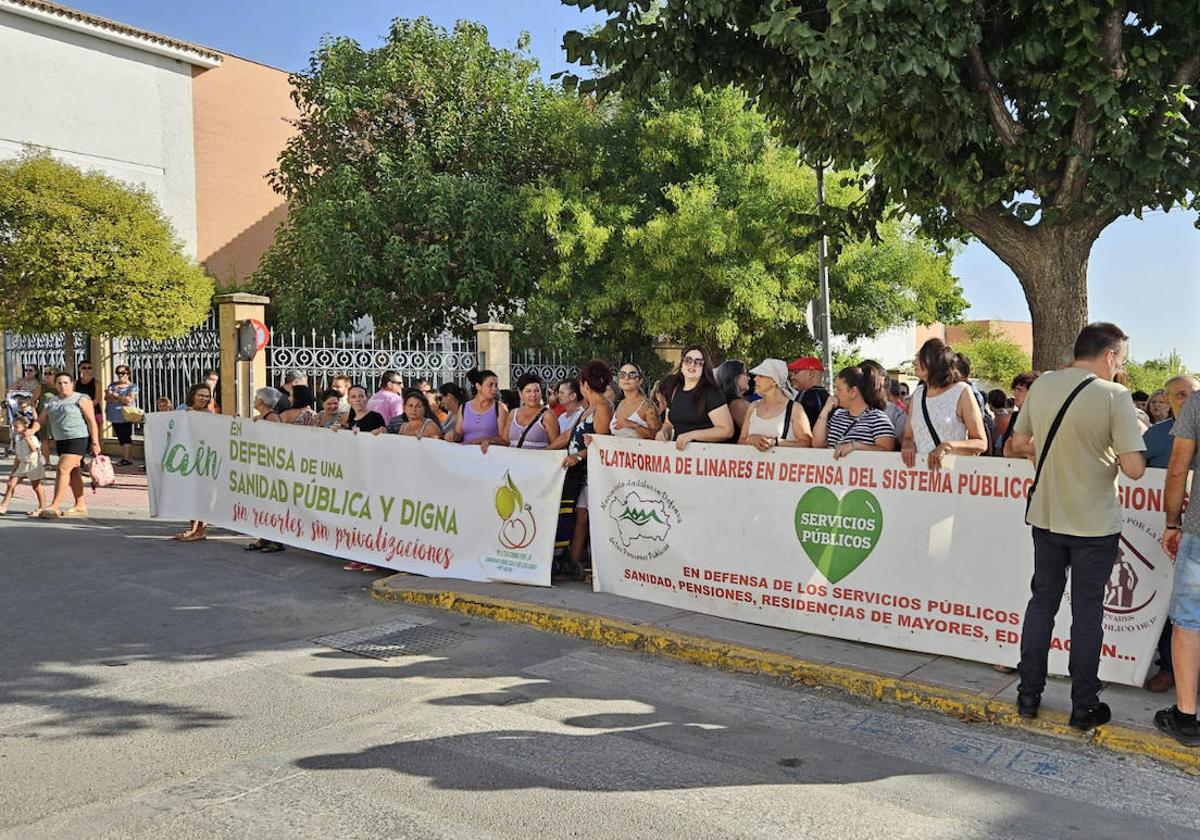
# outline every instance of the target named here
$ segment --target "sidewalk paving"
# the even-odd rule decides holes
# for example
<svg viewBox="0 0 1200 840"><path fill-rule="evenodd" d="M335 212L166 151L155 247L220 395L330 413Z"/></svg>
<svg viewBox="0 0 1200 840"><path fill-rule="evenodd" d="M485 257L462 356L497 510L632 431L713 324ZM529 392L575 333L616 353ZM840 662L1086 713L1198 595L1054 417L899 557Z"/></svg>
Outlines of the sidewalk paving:
<svg viewBox="0 0 1200 840"><path fill-rule="evenodd" d="M94 488L88 476L84 477L84 500L90 509L95 509L145 512L148 507L148 494L147 477L139 463L129 467L118 467L114 461L113 466L116 482L112 487ZM24 511L33 505L36 497L27 481L20 484L14 497L13 511ZM42 483L43 493L48 504L53 497L56 473L51 467ZM6 459L0 471L0 486L6 483L12 464L11 459Z"/></svg>
<svg viewBox="0 0 1200 840"><path fill-rule="evenodd" d="M1002 674L983 663L883 647L746 623L592 591L588 584L557 584L551 588L419 577L401 573L376 581L372 595L379 600L417 603L510 622L522 623L599 642L688 660L699 664L782 677L812 685L822 685L859 696L925 708L969 720L1011 726L1094 743L1104 748L1154 757L1200 775L1200 749L1189 749L1162 735L1152 725L1153 712L1173 702L1173 693L1154 694L1137 687L1109 684L1102 697L1113 709L1113 722L1086 734L1069 727L1070 680L1051 677L1038 719L1029 722L1015 713L1017 675Z"/></svg>

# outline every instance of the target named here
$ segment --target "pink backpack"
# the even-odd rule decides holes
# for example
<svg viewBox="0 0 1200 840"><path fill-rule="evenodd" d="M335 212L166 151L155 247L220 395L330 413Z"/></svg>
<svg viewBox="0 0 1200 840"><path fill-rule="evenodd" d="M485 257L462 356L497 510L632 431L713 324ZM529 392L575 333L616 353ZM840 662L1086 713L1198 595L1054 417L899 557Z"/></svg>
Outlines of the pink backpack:
<svg viewBox="0 0 1200 840"><path fill-rule="evenodd" d="M116 481L112 464L110 459L107 456L99 455L93 458L90 468L90 474L93 492L100 487L106 487L115 485Z"/></svg>

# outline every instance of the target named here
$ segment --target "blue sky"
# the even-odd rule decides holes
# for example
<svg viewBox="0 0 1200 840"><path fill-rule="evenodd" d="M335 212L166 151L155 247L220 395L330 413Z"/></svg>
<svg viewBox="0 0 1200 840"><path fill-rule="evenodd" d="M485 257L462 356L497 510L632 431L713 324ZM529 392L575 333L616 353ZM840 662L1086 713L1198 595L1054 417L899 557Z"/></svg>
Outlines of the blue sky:
<svg viewBox="0 0 1200 840"><path fill-rule="evenodd" d="M523 30L532 34L531 48L546 74L568 68L560 43L565 30L586 27L601 17L549 0L229 0L180 3L150 0L64 0L69 6L289 70L305 69L309 55L323 34L347 34L366 46L375 45L392 18L426 16L447 27L463 17L483 22L496 45L512 47ZM1157 357L1177 348L1191 368L1200 368L1200 232L1192 226L1196 215L1177 212L1122 219L1108 228L1094 247L1089 268L1089 309L1092 319L1116 321L1132 336L1131 355L1138 359ZM971 306L967 317L1027 320L1029 315L1021 288L1010 270L981 245L973 242L956 258L954 268Z"/></svg>

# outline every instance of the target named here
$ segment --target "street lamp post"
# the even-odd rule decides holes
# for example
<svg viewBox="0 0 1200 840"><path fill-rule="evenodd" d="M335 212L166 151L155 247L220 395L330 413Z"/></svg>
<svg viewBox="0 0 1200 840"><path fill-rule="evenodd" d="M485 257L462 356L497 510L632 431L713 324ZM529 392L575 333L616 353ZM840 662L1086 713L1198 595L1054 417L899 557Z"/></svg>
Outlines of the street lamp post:
<svg viewBox="0 0 1200 840"><path fill-rule="evenodd" d="M819 293L816 309L815 328L815 337L821 345L822 359L827 376L832 380L831 326L829 281L827 259L827 238L822 230L817 246ZM824 204L824 166L819 164L815 167L816 177L816 203L818 216L821 215Z"/></svg>

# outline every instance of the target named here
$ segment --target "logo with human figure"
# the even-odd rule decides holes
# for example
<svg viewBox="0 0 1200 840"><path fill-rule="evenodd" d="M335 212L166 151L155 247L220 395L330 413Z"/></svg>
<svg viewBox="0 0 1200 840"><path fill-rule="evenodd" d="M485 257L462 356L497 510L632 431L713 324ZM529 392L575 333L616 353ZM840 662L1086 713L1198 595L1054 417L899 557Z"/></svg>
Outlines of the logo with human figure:
<svg viewBox="0 0 1200 840"><path fill-rule="evenodd" d="M496 511L501 520L498 538L501 545L509 550L518 550L526 548L534 542L537 534L537 525L531 505L525 503L523 496L511 477L510 473L506 471L502 484L495 492L494 502Z"/></svg>
<svg viewBox="0 0 1200 840"><path fill-rule="evenodd" d="M1153 601L1157 593L1157 589L1151 589L1148 596L1137 589L1143 577L1139 573L1140 566L1143 573L1154 571L1154 566L1133 544L1126 536L1122 533L1115 563L1105 590L1104 604L1106 612L1117 615L1127 615L1141 611Z"/></svg>

